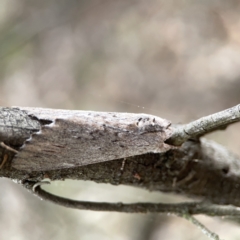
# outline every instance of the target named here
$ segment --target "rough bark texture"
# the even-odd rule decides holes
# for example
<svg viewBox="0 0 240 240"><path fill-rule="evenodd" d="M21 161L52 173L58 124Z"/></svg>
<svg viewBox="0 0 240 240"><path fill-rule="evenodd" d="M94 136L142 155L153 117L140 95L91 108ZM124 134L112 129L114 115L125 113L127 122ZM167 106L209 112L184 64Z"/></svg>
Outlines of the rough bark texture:
<svg viewBox="0 0 240 240"><path fill-rule="evenodd" d="M174 192L211 201L220 204L232 204L236 206L240 206L240 184L239 172L240 164L239 159L231 154L221 146L213 142L203 140L199 141L188 141L178 148L166 149L160 153L150 153L119 159L82 166L77 166L69 168L50 170L41 169L37 170L31 168L22 170L14 168L13 162L17 159L15 152L0 146L0 156L3 162L7 155L7 160L0 172L0 176L6 177L16 180L21 183L32 182L37 182L45 178L49 178L53 180L75 179L88 180L104 183L110 183L115 185L122 184L145 188L154 191ZM1 127L0 141L21 152L21 148L26 141L30 141L30 137L41 130L44 125L52 123L49 119L39 118L28 113L24 110L8 109L0 109L1 114L6 114L5 111L9 111L11 115L9 122L13 122L11 118L15 119L20 118L22 122L26 123L24 127L6 132L6 128L2 127L6 122L1 123ZM49 143L47 138L45 140L46 147Z"/></svg>

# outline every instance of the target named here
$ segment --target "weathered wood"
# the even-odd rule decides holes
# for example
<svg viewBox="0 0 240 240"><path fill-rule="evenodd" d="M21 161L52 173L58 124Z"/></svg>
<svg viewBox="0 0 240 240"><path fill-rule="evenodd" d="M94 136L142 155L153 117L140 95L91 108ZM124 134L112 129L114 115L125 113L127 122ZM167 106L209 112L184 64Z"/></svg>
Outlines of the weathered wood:
<svg viewBox="0 0 240 240"><path fill-rule="evenodd" d="M30 171L36 171L69 168L103 162L111 160L133 156L151 152L159 153L165 152L173 147L163 142L170 137L171 133L170 122L161 118L150 115L144 114L116 113L84 111L55 110L51 109L29 108L18 107L22 111L32 118L39 121L42 125L40 130L31 134L31 136L21 147L19 152L13 159L12 165L15 169Z"/></svg>

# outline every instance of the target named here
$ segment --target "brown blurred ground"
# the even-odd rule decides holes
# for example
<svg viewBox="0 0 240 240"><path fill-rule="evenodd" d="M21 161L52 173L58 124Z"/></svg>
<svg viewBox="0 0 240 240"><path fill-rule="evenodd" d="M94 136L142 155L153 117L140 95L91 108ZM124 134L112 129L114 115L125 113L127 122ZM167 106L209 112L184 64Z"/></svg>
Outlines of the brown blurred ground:
<svg viewBox="0 0 240 240"><path fill-rule="evenodd" d="M106 111L144 112L160 116L176 122L187 122L197 118L235 105L240 102L240 1L235 0L225 1L197 1L177 0L173 1L153 0L148 1L124 0L111 1L95 0L86 1L68 0L44 0L40 1L26 0L0 0L0 104L5 107L13 105ZM0 239L98 239L102 240L109 239L129 240L134 239L152 240L159 239L206 239L199 231L183 220L156 215L131 215L112 213L81 212L65 209L41 202L23 191L17 186L1 179ZM56 193L81 199L115 201L121 200L128 201L166 200L173 201L159 194L151 194L134 189L103 186L91 184L70 182L55 184L53 188ZM217 132L210 137L226 146L234 152L240 154L239 123L222 132ZM204 220L209 227L228 239L233 239L240 234L240 230L227 222L215 221L208 218Z"/></svg>

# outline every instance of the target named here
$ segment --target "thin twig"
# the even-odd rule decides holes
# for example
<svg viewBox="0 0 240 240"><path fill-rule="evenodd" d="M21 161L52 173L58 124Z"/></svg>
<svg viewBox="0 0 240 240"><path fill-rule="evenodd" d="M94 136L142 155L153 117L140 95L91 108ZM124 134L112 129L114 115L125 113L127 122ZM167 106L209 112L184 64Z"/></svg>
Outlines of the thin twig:
<svg viewBox="0 0 240 240"><path fill-rule="evenodd" d="M180 145L187 140L197 138L201 136L216 130L224 128L233 123L240 121L240 104L233 107L217 113L204 117L201 118L197 120L184 125L175 127L174 131L171 137L166 141L165 142L172 145L179 146Z"/></svg>
<svg viewBox="0 0 240 240"><path fill-rule="evenodd" d="M200 229L209 239L214 240L220 240L219 236L211 231L207 228L204 225L191 215L189 214L183 213L181 214L175 214L178 216L184 218L192 223Z"/></svg>
<svg viewBox="0 0 240 240"><path fill-rule="evenodd" d="M145 213L149 212L160 213L165 213L180 214L184 213L193 215L198 214L204 214L210 216L240 216L240 209L232 206L224 206L202 202L179 203L175 204L155 203L137 203L125 204L120 202L118 203L96 202L80 201L73 200L57 196L43 190L40 186L41 185L49 182L42 182L42 183L34 185L34 190L32 187L32 192L40 198L62 206L70 208L83 210L106 211L114 212L137 213Z"/></svg>

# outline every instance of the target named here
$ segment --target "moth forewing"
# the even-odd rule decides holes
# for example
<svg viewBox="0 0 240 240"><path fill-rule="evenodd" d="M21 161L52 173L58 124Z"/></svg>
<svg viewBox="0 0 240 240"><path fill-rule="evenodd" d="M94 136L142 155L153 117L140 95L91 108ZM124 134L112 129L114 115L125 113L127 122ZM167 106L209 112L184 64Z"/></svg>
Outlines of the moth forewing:
<svg viewBox="0 0 240 240"><path fill-rule="evenodd" d="M20 109L26 111L31 116L42 124L40 131L32 134L31 138L27 140L13 160L13 167L20 170L39 171L43 171L66 168L70 168L113 160L151 152L165 152L172 147L163 142L170 137L171 131L170 122L164 119L154 116L146 114L118 113L104 112L82 111L56 110L51 109L25 108L20 107Z"/></svg>

